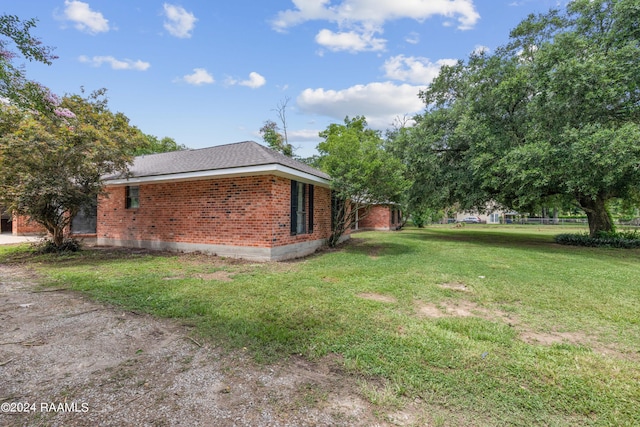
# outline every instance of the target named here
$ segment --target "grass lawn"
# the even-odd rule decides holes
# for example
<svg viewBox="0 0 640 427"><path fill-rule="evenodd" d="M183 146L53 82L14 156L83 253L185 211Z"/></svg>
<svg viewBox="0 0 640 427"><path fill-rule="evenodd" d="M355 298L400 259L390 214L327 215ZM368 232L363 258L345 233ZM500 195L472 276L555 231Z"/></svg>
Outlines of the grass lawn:
<svg viewBox="0 0 640 427"><path fill-rule="evenodd" d="M552 235L568 230L557 227L468 225L459 229L449 225L387 233L357 233L348 245L300 261L258 264L194 255L175 255L95 250L64 256L26 256L24 246L0 247L0 262L25 262L45 275L47 285L84 291L96 299L161 316L178 318L195 325L200 336L233 348L247 348L259 361L273 361L295 354L317 359L332 353L342 355L346 371L363 379L362 391L374 404L397 405L416 400L485 425L640 425L640 250L600 249L554 245Z"/></svg>

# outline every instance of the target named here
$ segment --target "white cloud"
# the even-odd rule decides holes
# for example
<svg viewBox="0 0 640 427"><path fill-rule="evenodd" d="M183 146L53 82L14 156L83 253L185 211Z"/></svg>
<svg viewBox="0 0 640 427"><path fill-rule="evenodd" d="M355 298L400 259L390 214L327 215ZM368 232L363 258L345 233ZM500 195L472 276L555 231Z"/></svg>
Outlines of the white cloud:
<svg viewBox="0 0 640 427"><path fill-rule="evenodd" d="M406 36L405 39L406 42L412 44L418 44L420 41L420 34L415 32L412 32Z"/></svg>
<svg viewBox="0 0 640 427"><path fill-rule="evenodd" d="M431 17L439 15L451 19L457 19L459 29L466 30L472 28L480 17L473 4L473 0L344 0L334 3L329 0L292 0L296 8L279 12L272 22L274 29L283 31L290 27L312 20L324 20L337 23L341 26L353 24L370 25L380 27L387 21L406 18L416 20L421 22Z"/></svg>
<svg viewBox="0 0 640 427"><path fill-rule="evenodd" d="M83 55L78 58L80 62L89 64L95 67L99 67L103 64L106 63L110 65L113 70L128 70L145 71L150 67L150 63L139 60L135 61L128 59L119 60L111 56L94 56L90 58Z"/></svg>
<svg viewBox="0 0 640 427"><path fill-rule="evenodd" d="M249 79L240 81L229 76L224 82L228 85L239 85L249 87L255 89L260 87L266 84L266 80L263 76L256 72L251 72L249 75Z"/></svg>
<svg viewBox="0 0 640 427"><path fill-rule="evenodd" d="M545 0L543 4L547 6L552 7L556 9L564 9L567 5L569 3L574 0ZM510 3L508 3L508 6L513 7L527 7L531 3L535 4L540 2L540 0L522 0L520 1L513 1Z"/></svg>
<svg viewBox="0 0 640 427"><path fill-rule="evenodd" d="M440 70L443 65L455 65L458 61L454 59L441 59L435 62L431 62L428 58L420 57L407 57L403 55L397 55L386 60L383 67L386 77L395 80L424 85L431 83L434 78L439 74Z"/></svg>
<svg viewBox="0 0 640 427"><path fill-rule="evenodd" d="M293 141L297 141L301 142L306 141L318 141L322 138L319 137L319 130L313 129L300 129L296 130L287 130L288 138Z"/></svg>
<svg viewBox="0 0 640 427"><path fill-rule="evenodd" d="M167 19L164 24L164 28L172 35L179 38L190 38L197 19L192 13L188 12L182 7L165 3L163 7Z"/></svg>
<svg viewBox="0 0 640 427"><path fill-rule="evenodd" d="M287 128L287 135L290 143L304 143L311 142L316 143L322 140L319 136L320 130L316 129L293 129ZM262 137L261 133L257 130L252 132L253 136L257 139L261 139Z"/></svg>
<svg viewBox="0 0 640 427"><path fill-rule="evenodd" d="M327 21L336 24L338 31L323 29L316 36L316 42L332 51L348 51L354 53L364 51L380 51L385 49L386 40L374 37L384 32L384 24L389 21L403 19L411 19L421 22L434 16L440 16L446 19L442 24L448 26L453 25L453 21L457 21L457 29L466 30L473 28L480 17L473 4L473 0L338 0L334 3L330 0L292 0L294 8L279 12L271 24L276 31L284 32L289 28L313 20ZM409 43L415 44L420 40L415 33L405 39Z"/></svg>
<svg viewBox="0 0 640 427"><path fill-rule="evenodd" d="M254 89L262 86L266 84L266 80L263 76L256 72L251 72L248 80L241 81L239 84L243 86L246 86Z"/></svg>
<svg viewBox="0 0 640 427"><path fill-rule="evenodd" d="M334 52L341 51L357 52L364 51L380 51L385 49L386 40L374 37L374 33L360 33L353 31L336 33L324 28L317 34L315 39L318 44Z"/></svg>
<svg viewBox="0 0 640 427"><path fill-rule="evenodd" d="M75 23L75 29L92 34L109 31L109 24L107 19L105 19L101 13L91 10L88 3L74 0L65 0L64 19L71 21Z"/></svg>
<svg viewBox="0 0 640 427"><path fill-rule="evenodd" d="M422 87L406 84L398 85L391 82L379 82L363 85L358 85L342 90L306 89L297 98L297 105L304 113L323 115L341 121L347 116L354 117L358 115L365 116L370 126L377 129L385 129L391 126L394 121L398 116L411 115L424 110L424 104L418 97L418 92Z"/></svg>
<svg viewBox="0 0 640 427"><path fill-rule="evenodd" d="M182 78L177 80L183 81L189 84L197 86L205 84L211 84L215 82L213 77L206 69L202 68L194 68L192 74L186 75Z"/></svg>

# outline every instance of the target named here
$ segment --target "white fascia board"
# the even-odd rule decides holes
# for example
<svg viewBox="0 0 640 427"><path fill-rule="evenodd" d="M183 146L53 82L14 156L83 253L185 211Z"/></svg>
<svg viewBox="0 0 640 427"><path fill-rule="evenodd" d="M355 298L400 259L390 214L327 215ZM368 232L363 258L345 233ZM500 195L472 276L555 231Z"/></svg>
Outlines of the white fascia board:
<svg viewBox="0 0 640 427"><path fill-rule="evenodd" d="M105 180L104 184L111 186L132 185L139 184L172 182L234 177L264 175L274 175L307 183L326 187L330 187L330 181L326 179L279 164L262 165L201 171L180 173L163 175L158 175Z"/></svg>

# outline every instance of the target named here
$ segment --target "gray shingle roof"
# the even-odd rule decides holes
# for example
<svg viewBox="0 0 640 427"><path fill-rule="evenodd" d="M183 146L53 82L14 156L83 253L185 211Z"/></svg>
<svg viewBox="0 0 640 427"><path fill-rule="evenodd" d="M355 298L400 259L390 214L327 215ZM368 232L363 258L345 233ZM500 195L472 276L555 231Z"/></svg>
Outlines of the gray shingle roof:
<svg viewBox="0 0 640 427"><path fill-rule="evenodd" d="M166 175L213 170L217 170L273 164L278 164L325 179L330 179L328 175L323 172L252 141L241 142L200 149L193 149L140 156L135 158L133 164L130 168L130 177L144 177ZM110 177L109 179L117 179L117 177Z"/></svg>

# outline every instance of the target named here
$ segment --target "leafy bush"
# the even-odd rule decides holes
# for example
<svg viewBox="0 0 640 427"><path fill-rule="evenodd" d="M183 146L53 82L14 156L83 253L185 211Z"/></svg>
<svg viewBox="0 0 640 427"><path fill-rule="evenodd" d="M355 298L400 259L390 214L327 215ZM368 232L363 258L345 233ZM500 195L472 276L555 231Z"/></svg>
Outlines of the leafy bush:
<svg viewBox="0 0 640 427"><path fill-rule="evenodd" d="M605 232L598 233L595 237L591 237L588 233L566 234L559 234L554 237L555 242L560 244L567 245L593 247L632 248L640 248L640 234L637 229L633 231Z"/></svg>
<svg viewBox="0 0 640 427"><path fill-rule="evenodd" d="M435 223L439 221L443 218L444 214L442 211L435 210L431 209L419 209L411 213L411 220L414 226L421 228L431 223Z"/></svg>
<svg viewBox="0 0 640 427"><path fill-rule="evenodd" d="M33 244L36 252L41 254L52 253L76 252L81 249L81 243L79 240L72 238L65 238L60 246L57 246L51 238L45 238L40 241Z"/></svg>
<svg viewBox="0 0 640 427"><path fill-rule="evenodd" d="M426 213L422 212L417 212L419 213L413 213L411 216L412 221L415 226L419 228L424 228L425 225L428 219L428 217Z"/></svg>

